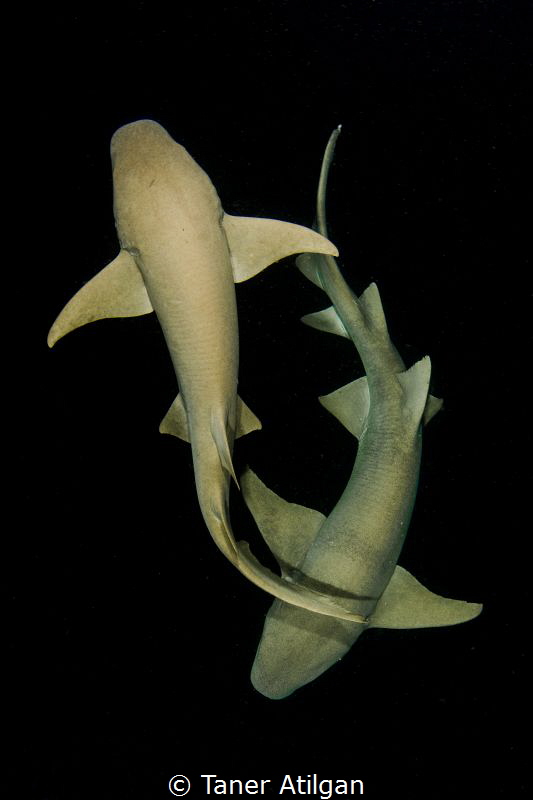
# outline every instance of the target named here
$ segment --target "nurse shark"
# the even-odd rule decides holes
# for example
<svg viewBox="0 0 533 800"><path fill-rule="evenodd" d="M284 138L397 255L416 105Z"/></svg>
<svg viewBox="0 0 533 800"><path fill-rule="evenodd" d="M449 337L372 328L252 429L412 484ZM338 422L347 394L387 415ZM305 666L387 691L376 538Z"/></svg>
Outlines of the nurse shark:
<svg viewBox="0 0 533 800"><path fill-rule="evenodd" d="M58 316L48 335L49 347L73 329L102 318L136 316L155 311L162 328L180 390L159 429L191 442L196 488L201 511L214 542L235 567L253 583L281 599L323 614L354 620L362 618L325 594L273 573L254 558L246 542L237 542L231 528L228 511L230 478L235 478L232 460L234 438L261 427L260 422L237 395L238 357L238 325L234 283L249 279L275 261L295 253L310 252L337 255L337 248L320 234L301 226L275 220L226 215L211 180L181 145L174 141L162 126L151 120L139 120L118 128L111 141L115 220L121 249L117 257L78 291Z"/></svg>
<svg viewBox="0 0 533 800"><path fill-rule="evenodd" d="M372 283L358 299L348 287L332 255L300 255L296 262L302 272L325 291L333 305L321 312L304 317L303 321L314 327L350 338L360 355L366 375L320 400L360 441L351 477L336 506L327 517L315 510L287 502L269 490L249 468L240 479L244 498L263 536L276 558L285 576L320 593L328 594L337 603L365 619L357 622L322 616L276 599L267 615L251 674L252 683L259 692L272 699L282 699L320 675L342 657L368 627L413 628L450 625L470 620L480 613L482 605L440 597L425 588L397 562L406 535L416 495L421 455L422 427L441 407L441 401L428 395L431 366L427 356L407 369L390 339L377 286ZM326 181L340 127L331 135L323 160L317 200L317 228L326 236L325 201Z"/></svg>

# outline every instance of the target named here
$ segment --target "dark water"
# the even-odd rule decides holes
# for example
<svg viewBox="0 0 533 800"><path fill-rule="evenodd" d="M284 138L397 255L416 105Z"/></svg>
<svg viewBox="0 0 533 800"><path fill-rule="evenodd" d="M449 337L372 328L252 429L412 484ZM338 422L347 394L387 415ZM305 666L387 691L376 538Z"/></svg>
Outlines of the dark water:
<svg viewBox="0 0 533 800"><path fill-rule="evenodd" d="M375 798L518 797L527 780L519 729L524 683L524 527L519 519L524 393L520 349L527 337L522 304L528 296L525 241L526 117L531 89L530 20L526 4L363 2L355 4L243 3L181 11L134 2L126 14L49 9L23 22L26 81L14 82L25 168L16 257L6 268L16 276L10 351L15 352L14 411L4 422L14 454L8 456L15 512L3 532L9 553L6 699L14 701L13 741L24 766L14 777L32 798L165 798L173 775L186 774L194 785L190 797L206 797L206 773L226 779L271 780L264 792L277 795L285 775L363 781L365 795ZM117 126L140 117L155 118L186 147L212 178L227 212L311 223L321 152L334 125L344 124L330 178L330 234L341 250L344 275L358 293L373 279L379 286L393 340L408 365L428 352L433 364L433 393L444 397L445 409L427 428L418 500L401 563L430 589L448 596L485 603L482 618L454 629L366 633L347 657L313 684L281 702L264 699L249 684L249 671L269 600L232 570L210 541L197 508L189 448L156 432L177 389L156 318L105 321L75 332L49 352L46 331L69 296L118 253L112 211L109 140ZM236 445L236 467L251 466L279 495L328 513L347 481L355 453L354 442L315 399L361 374L351 345L303 327L298 318L324 306L324 297L285 260L237 289L242 342L240 392L265 427ZM237 491L231 505L235 530L268 560Z"/></svg>

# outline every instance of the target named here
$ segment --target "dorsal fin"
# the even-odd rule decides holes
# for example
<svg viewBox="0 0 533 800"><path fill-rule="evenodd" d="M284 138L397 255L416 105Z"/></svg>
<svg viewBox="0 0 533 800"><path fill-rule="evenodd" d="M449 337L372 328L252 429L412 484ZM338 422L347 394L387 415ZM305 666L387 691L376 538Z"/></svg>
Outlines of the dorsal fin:
<svg viewBox="0 0 533 800"><path fill-rule="evenodd" d="M425 356L411 367L407 370L397 375L398 380L402 387L405 397L405 403L404 407L406 415L410 416L414 425L418 426L425 410L428 397L428 392L431 369L431 364L429 356Z"/></svg>
<svg viewBox="0 0 533 800"><path fill-rule="evenodd" d="M386 334L388 330L381 300L377 285L373 281L365 290L358 300L359 305L362 310L366 322L369 328L380 333Z"/></svg>

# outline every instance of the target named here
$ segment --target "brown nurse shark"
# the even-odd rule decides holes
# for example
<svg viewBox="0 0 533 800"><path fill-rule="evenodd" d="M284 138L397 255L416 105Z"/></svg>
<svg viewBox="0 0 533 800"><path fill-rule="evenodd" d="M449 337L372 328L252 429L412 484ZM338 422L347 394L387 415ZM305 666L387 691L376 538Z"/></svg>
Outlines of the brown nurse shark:
<svg viewBox="0 0 533 800"><path fill-rule="evenodd" d="M259 564L244 542L236 542L229 520L228 503L234 438L262 425L237 395L238 351L238 327L234 283L248 279L281 258L304 251L337 255L335 246L318 233L304 227L275 220L225 215L211 180L181 145L175 142L159 123L149 120L141 120L123 126L114 134L111 144L115 218L120 247L119 255L90 281L67 304L54 323L47 338L50 346L71 330L98 319L141 315L154 310L162 327L180 391L159 429L191 442L196 487L200 507L209 532L224 555L253 583L283 600L323 613L350 619L361 619L327 596L279 576Z"/></svg>
<svg viewBox="0 0 533 800"><path fill-rule="evenodd" d="M451 625L472 619L480 613L482 605L439 597L426 589L397 563L410 521L417 488L422 442L422 426L439 408L442 402L428 395L431 364L427 356L407 370L390 339L377 287L372 283L358 299L349 288L332 256L302 255L296 261L303 273L326 292L334 306L303 318L309 325L350 338L360 355L366 375L320 400L360 441L351 477L336 506L327 517L312 509L286 502L269 490L250 469L241 477L242 492L265 540L277 558L284 575L334 599L336 603L365 619L359 622L326 617L276 599L268 612L251 674L252 683L258 691L272 699L283 698L320 675L342 657L368 627L411 628ZM326 235L325 210L326 181L339 128L331 136L323 161L317 204L317 222L319 231Z"/></svg>

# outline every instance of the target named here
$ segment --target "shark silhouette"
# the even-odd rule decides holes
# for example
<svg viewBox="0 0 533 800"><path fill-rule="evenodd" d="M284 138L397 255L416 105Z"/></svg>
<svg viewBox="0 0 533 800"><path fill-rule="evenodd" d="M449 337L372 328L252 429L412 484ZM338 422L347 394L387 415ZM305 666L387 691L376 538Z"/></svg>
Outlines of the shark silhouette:
<svg viewBox="0 0 533 800"><path fill-rule="evenodd" d="M348 619L361 619L326 595L279 576L261 565L253 556L246 542L237 542L231 529L228 510L230 477L235 475L232 463L233 438L262 427L259 421L237 395L238 353L238 328L234 282L244 281L283 257L305 251L337 255L335 246L318 233L304 227L275 220L232 216L224 213L217 194L207 175L183 148L157 122L142 119L121 127L111 140L115 221L121 248L117 257L76 293L56 319L47 338L50 347L71 330L98 319L142 315L154 310L162 327L180 391L161 424L160 430L191 442L196 487L200 508L211 535L223 554L253 583L283 600L326 614Z"/></svg>
<svg viewBox="0 0 533 800"><path fill-rule="evenodd" d="M281 699L311 681L341 659L367 627L410 628L450 625L470 620L480 613L482 605L440 597L427 590L397 563L408 528L417 490L423 425L440 409L441 401L428 395L431 364L427 356L407 370L389 337L377 286L372 283L359 299L350 291L332 255L300 255L296 262L303 273L326 292L334 306L303 318L308 325L350 338L361 356L366 375L320 400L360 441L352 473L340 500L327 518L315 510L289 503L270 491L250 469L240 478L243 495L267 544L276 556L284 574L320 592L328 593L336 602L365 618L363 622L351 622L318 615L275 599L266 619L251 674L253 686L268 698ZM324 155L317 201L317 226L326 235L325 203L326 181L340 127L332 134Z"/></svg>

